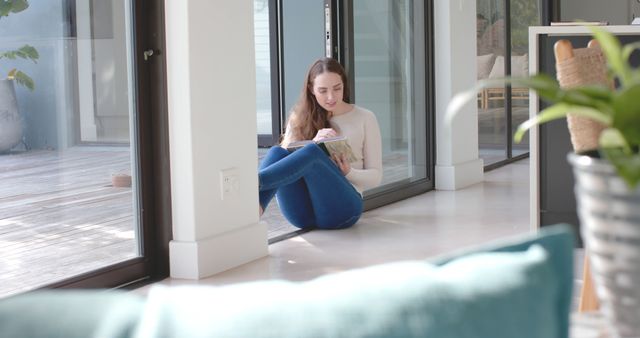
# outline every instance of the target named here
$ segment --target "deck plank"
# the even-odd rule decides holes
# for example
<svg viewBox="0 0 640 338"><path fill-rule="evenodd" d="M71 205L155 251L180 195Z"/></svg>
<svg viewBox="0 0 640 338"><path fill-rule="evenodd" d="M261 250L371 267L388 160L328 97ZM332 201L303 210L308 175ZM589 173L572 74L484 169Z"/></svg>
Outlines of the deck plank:
<svg viewBox="0 0 640 338"><path fill-rule="evenodd" d="M116 188L111 186L111 174L130 171L130 153L128 147L76 147L63 152L51 151L31 151L0 156L0 279L0 297L6 296L38 287L128 259L136 257L138 251L134 228L133 195L131 188Z"/></svg>

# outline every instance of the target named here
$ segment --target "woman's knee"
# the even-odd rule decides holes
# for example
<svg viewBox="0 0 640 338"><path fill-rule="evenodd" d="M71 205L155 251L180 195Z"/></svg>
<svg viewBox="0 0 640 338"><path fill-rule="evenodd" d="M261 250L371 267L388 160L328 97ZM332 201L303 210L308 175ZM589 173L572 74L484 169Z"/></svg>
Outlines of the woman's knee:
<svg viewBox="0 0 640 338"><path fill-rule="evenodd" d="M272 147L267 151L267 152L261 162L259 168L262 169L284 158L289 154L288 150L285 149L277 145Z"/></svg>
<svg viewBox="0 0 640 338"><path fill-rule="evenodd" d="M288 155L289 153L290 152L286 149L278 145L271 147L267 152L266 158L267 157L275 156L278 157L284 157Z"/></svg>
<svg viewBox="0 0 640 338"><path fill-rule="evenodd" d="M317 143L310 143L298 150L301 152L312 156L316 156L320 155L327 156Z"/></svg>

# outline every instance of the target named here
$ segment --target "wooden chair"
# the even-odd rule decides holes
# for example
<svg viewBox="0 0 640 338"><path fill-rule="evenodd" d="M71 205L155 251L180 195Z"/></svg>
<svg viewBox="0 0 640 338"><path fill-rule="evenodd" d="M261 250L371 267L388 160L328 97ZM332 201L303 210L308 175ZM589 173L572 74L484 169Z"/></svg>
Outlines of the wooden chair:
<svg viewBox="0 0 640 338"><path fill-rule="evenodd" d="M612 86L606 75L606 60L599 47L596 40L591 40L587 48L575 49L568 40L559 40L554 46L554 50L556 61L557 78L561 86L567 88L588 84L600 84ZM567 120L571 136L571 140L575 151L589 150L597 148L599 134L605 127L601 124L589 119L569 115ZM588 256L585 249L583 268L583 285L580 295L579 312L598 310L599 304L591 274Z"/></svg>

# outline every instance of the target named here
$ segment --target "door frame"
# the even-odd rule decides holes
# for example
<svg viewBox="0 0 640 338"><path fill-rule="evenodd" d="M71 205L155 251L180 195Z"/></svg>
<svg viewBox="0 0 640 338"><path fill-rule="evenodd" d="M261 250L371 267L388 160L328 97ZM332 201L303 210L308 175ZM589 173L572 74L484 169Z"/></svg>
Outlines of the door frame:
<svg viewBox="0 0 640 338"><path fill-rule="evenodd" d="M164 0L133 1L132 8L133 12L135 32L133 33L136 77L137 83L136 101L138 132L136 140L140 156L137 169L140 174L138 198L140 207L140 217L141 237L139 241L141 256L47 285L45 288L130 288L162 279L169 276L169 242L172 238L170 179L169 164L168 111L167 103L165 41ZM143 52L150 49L154 49L154 56L145 62Z"/></svg>
<svg viewBox="0 0 640 338"><path fill-rule="evenodd" d="M425 52L425 92L420 94L425 96L426 115L424 129L426 136L426 178L414 181L406 181L384 191L366 195L365 201L365 211L426 192L434 189L435 175L435 97L434 36L433 18L434 6L432 1L425 1L424 6L424 24ZM285 70L281 61L283 40L282 23L282 0L269 0L270 32L270 52L272 72L271 83L272 105L272 125L273 135L258 135L259 147L270 146L277 143L276 139L284 130L285 112L282 108L284 100L282 86ZM324 0L325 5L329 5L332 13L331 37L333 45L333 55L345 68L351 88L355 88L354 56L353 45L354 41L353 12L353 0ZM353 90L350 94L353 103L355 94Z"/></svg>
<svg viewBox="0 0 640 338"><path fill-rule="evenodd" d="M435 129L435 95L434 40L433 13L434 9L432 1L424 1L424 42L425 48L424 52L425 58L425 92L415 94L425 96L426 115L424 129L426 136L425 154L426 160L426 178L413 181L409 179L383 191L365 195L364 209L369 210L430 191L434 189L435 175L435 149L436 144ZM339 26L334 31L338 32L340 36L336 39L337 49L336 56L343 65L348 76L351 88L355 88L355 57L353 47L354 42L353 5L354 0L330 0L338 10L339 18L333 21ZM355 90L352 90L351 97L354 102Z"/></svg>

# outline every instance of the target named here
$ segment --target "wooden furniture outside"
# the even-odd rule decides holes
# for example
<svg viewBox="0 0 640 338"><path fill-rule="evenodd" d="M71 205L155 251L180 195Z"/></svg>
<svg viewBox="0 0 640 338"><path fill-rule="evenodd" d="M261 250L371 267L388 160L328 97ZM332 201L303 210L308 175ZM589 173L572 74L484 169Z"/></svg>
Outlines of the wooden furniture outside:
<svg viewBox="0 0 640 338"><path fill-rule="evenodd" d="M489 109L489 103L495 101L503 101L505 98L505 88L485 88L479 95L479 99L481 103L480 108L483 109ZM511 100L521 100L525 101L529 99L529 88L511 88Z"/></svg>

